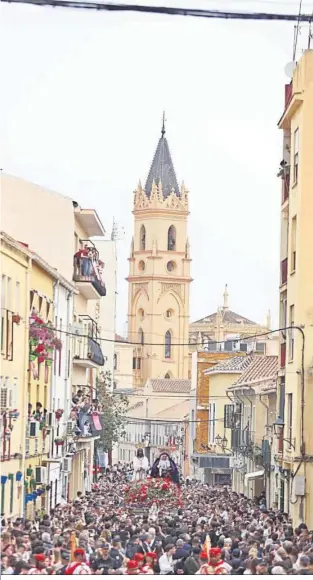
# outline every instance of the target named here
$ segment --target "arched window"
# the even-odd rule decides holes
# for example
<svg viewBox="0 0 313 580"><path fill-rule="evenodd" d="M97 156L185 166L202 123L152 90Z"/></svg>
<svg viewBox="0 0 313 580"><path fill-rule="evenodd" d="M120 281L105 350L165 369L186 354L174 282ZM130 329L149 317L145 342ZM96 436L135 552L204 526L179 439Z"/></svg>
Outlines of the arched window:
<svg viewBox="0 0 313 580"><path fill-rule="evenodd" d="M172 225L171 225L168 230L168 238L167 249L171 251L175 251L176 249L176 230L174 226Z"/></svg>
<svg viewBox="0 0 313 580"><path fill-rule="evenodd" d="M144 333L142 329L139 329L138 334L138 342L142 345L144 345Z"/></svg>
<svg viewBox="0 0 313 580"><path fill-rule="evenodd" d="M171 341L172 339L171 332L169 331L167 331L165 335L165 357L166 359L170 359L171 357L172 345Z"/></svg>
<svg viewBox="0 0 313 580"><path fill-rule="evenodd" d="M166 373L164 378L166 379L170 379L171 378L170 373Z"/></svg>
<svg viewBox="0 0 313 580"><path fill-rule="evenodd" d="M146 232L145 227L143 224L140 229L140 250L145 250L146 248Z"/></svg>

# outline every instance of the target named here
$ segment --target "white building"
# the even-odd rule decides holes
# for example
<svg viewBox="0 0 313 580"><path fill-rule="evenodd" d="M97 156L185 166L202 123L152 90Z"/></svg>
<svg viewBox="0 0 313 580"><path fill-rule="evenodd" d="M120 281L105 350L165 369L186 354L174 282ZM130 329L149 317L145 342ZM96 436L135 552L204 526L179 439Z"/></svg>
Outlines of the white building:
<svg viewBox="0 0 313 580"><path fill-rule="evenodd" d="M71 408L72 386L72 341L71 336L63 332L73 324L74 299L74 295L79 293L74 287L69 286L65 287L59 280L54 285L54 303L55 327L62 331L62 341L63 345L59 364L54 367L52 375L51 393L52 409L52 437L50 437L50 445L48 465L48 482L51 487L49 495L49 504L48 508L52 508L57 504L61 502L61 498L67 496L68 476L68 472L63 469L64 465L61 448L55 445L54 442L56 437L66 437ZM55 412L59 409L63 409L63 414L59 422L55 418Z"/></svg>

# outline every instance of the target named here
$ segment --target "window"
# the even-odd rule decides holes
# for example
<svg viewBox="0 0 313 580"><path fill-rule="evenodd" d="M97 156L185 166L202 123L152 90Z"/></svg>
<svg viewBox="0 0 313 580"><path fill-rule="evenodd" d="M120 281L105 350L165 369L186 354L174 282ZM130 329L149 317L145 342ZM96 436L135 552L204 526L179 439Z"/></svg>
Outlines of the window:
<svg viewBox="0 0 313 580"><path fill-rule="evenodd" d="M291 392L287 395L288 415L288 425L287 438L289 442L290 448L292 444L292 430L293 410L292 408L293 404L293 396Z"/></svg>
<svg viewBox="0 0 313 580"><path fill-rule="evenodd" d="M167 270L170 272L174 271L176 269L176 265L174 261L173 262L172 260L167 263Z"/></svg>
<svg viewBox="0 0 313 580"><path fill-rule="evenodd" d="M139 329L138 334L138 342L142 345L144 345L144 334L142 329Z"/></svg>
<svg viewBox="0 0 313 580"><path fill-rule="evenodd" d="M166 318L171 318L173 315L173 311L172 309L168 309L166 312Z"/></svg>
<svg viewBox="0 0 313 580"><path fill-rule="evenodd" d="M146 248L146 232L145 227L143 224L140 229L140 250L145 250Z"/></svg>
<svg viewBox="0 0 313 580"><path fill-rule="evenodd" d="M215 441L215 430L216 424L215 426L216 420L216 403L210 403L209 406L209 443L214 445Z"/></svg>
<svg viewBox="0 0 313 580"><path fill-rule="evenodd" d="M297 184L298 180L298 176L299 156L299 129L297 128L294 133L294 146L293 167L293 180L294 184Z"/></svg>
<svg viewBox="0 0 313 580"><path fill-rule="evenodd" d="M14 312L17 313L19 313L20 307L20 282L16 281L15 296Z"/></svg>
<svg viewBox="0 0 313 580"><path fill-rule="evenodd" d="M168 372L166 373L164 378L166 379L170 379L171 377L170 378L170 373Z"/></svg>
<svg viewBox="0 0 313 580"><path fill-rule="evenodd" d="M41 296L39 296L38 301L38 313L41 314L43 301L43 297Z"/></svg>
<svg viewBox="0 0 313 580"><path fill-rule="evenodd" d="M291 327L288 332L289 332L289 348L288 350L289 360L292 361L294 356L294 331ZM294 305L291 305L289 311L289 326L292 327L294 326Z"/></svg>
<svg viewBox="0 0 313 580"><path fill-rule="evenodd" d="M170 251L175 251L176 249L176 231L174 225L170 226L168 230L168 234L167 249Z"/></svg>
<svg viewBox="0 0 313 580"><path fill-rule="evenodd" d="M140 370L141 368L141 359L139 356L137 359L137 369Z"/></svg>
<svg viewBox="0 0 313 580"><path fill-rule="evenodd" d="M50 307L51 304L49 300L47 300L46 303L46 320L49 321L49 317Z"/></svg>
<svg viewBox="0 0 313 580"><path fill-rule="evenodd" d="M171 358L172 350L172 339L171 332L169 331L167 331L165 335L165 357L166 359L170 359Z"/></svg>
<svg viewBox="0 0 313 580"><path fill-rule="evenodd" d="M11 310L11 282L12 282L11 278L8 277L7 280L7 285L6 302L6 308L9 310Z"/></svg>
<svg viewBox="0 0 313 580"><path fill-rule="evenodd" d="M1 310L5 309L6 305L6 276L4 275L2 275L1 284Z"/></svg>
<svg viewBox="0 0 313 580"><path fill-rule="evenodd" d="M145 262L142 260L140 260L138 264L138 268L140 272L141 271L143 272L145 269Z"/></svg>
<svg viewBox="0 0 313 580"><path fill-rule="evenodd" d="M136 357L133 357L133 366L132 367L134 371L136 368Z"/></svg>
<svg viewBox="0 0 313 580"><path fill-rule="evenodd" d="M291 272L294 272L296 269L296 240L297 220L297 216L292 217L291 234Z"/></svg>
<svg viewBox="0 0 313 580"><path fill-rule="evenodd" d="M32 311L34 299L34 291L30 291L30 312Z"/></svg>
<svg viewBox="0 0 313 580"><path fill-rule="evenodd" d="M224 407L224 428L230 429L233 427L234 411L234 405L230 404L226 404Z"/></svg>
<svg viewBox="0 0 313 580"><path fill-rule="evenodd" d="M286 328L287 324L287 294L286 292L281 295L280 310L280 326L282 329Z"/></svg>
<svg viewBox="0 0 313 580"><path fill-rule="evenodd" d="M115 352L113 361L114 365L114 370L117 370L117 355Z"/></svg>

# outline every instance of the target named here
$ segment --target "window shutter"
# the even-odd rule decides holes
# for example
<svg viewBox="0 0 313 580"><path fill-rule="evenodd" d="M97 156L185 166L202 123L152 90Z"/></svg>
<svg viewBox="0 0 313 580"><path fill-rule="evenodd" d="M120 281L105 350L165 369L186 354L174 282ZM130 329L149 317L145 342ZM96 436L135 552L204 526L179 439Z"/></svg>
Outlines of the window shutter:
<svg viewBox="0 0 313 580"><path fill-rule="evenodd" d="M285 400L285 380L283 379L280 384L280 390L279 409L279 417L283 420L284 420Z"/></svg>
<svg viewBox="0 0 313 580"><path fill-rule="evenodd" d="M231 429L233 425L233 421L234 405L230 404L226 404L224 408L224 428L226 428Z"/></svg>

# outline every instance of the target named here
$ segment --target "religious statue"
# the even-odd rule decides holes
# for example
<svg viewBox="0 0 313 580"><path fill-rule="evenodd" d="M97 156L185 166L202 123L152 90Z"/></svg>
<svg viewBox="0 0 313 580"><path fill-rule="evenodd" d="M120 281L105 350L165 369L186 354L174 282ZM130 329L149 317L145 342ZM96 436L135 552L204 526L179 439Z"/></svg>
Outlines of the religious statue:
<svg viewBox="0 0 313 580"><path fill-rule="evenodd" d="M138 448L136 454L136 455L133 460L133 480L140 480L145 479L148 473L149 469L149 463L147 457L145 457L143 448Z"/></svg>
<svg viewBox="0 0 313 580"><path fill-rule="evenodd" d="M164 478L169 477L173 483L179 484L179 475L177 467L175 463L171 458L168 453L162 453L159 458L155 460L151 470L151 476L154 478Z"/></svg>

